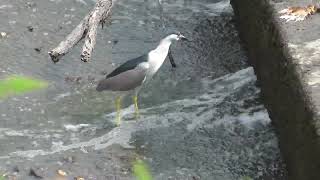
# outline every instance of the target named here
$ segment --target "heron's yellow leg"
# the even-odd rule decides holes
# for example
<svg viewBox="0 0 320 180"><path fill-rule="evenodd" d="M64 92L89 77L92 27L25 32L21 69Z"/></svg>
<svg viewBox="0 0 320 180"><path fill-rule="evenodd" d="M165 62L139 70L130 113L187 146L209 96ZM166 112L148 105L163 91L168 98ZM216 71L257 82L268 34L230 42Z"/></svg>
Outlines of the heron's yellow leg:
<svg viewBox="0 0 320 180"><path fill-rule="evenodd" d="M138 96L136 95L134 96L133 97L134 104L135 110L135 116L137 120L140 116L140 114L138 106Z"/></svg>
<svg viewBox="0 0 320 180"><path fill-rule="evenodd" d="M118 127L121 123L121 97L119 97L121 96L117 97L115 102L116 106L116 112L117 110L116 115L116 123Z"/></svg>

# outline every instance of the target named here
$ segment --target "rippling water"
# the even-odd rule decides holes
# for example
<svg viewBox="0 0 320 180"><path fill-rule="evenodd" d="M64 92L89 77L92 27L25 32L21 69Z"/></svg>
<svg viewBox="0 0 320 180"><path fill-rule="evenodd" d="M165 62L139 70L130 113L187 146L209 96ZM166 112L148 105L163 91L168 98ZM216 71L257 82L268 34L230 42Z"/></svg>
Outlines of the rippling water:
<svg viewBox="0 0 320 180"><path fill-rule="evenodd" d="M64 38L89 10L95 4L91 0L72 0L65 2L57 0L44 1L4 0L0 2L0 16L9 18L0 18L0 31L8 32L8 38L0 40L0 78L12 74L22 74L47 80L51 86L46 90L0 101L0 172L12 173L17 165L20 171L17 175L19 179L26 179L30 167L36 169L46 177L52 177L59 168L66 170L70 177L81 175L89 179L109 179L116 177L123 179L133 179L130 172L132 160L138 155L150 165L153 176L157 179L239 179L245 175L257 179L281 179L284 173L276 138L267 113L259 98L259 90L255 84L256 80L252 69L248 66L235 29L232 10L228 1L188 0L162 0L164 22L162 22L158 2L149 0L120 0L114 8L112 24L106 29L99 29L97 45L90 63L82 63L79 58L81 46L75 48L57 64L52 64L46 53ZM172 69L169 62L165 63L152 82L142 89L140 96L141 117L138 122L133 119L131 96L127 96L123 105L124 123L119 127L114 126L114 93L97 93L94 89L97 80L128 59L136 57L155 47L158 42L170 29L181 30L193 42L187 43L177 43L172 46L173 56L179 68ZM32 33L28 31L27 26L35 27ZM42 48L40 53L33 48Z"/></svg>

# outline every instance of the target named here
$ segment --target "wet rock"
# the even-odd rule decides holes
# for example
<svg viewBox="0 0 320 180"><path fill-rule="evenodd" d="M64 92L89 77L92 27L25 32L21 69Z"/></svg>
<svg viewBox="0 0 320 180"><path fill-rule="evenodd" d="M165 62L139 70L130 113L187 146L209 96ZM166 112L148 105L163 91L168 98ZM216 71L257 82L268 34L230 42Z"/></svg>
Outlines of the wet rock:
<svg viewBox="0 0 320 180"><path fill-rule="evenodd" d="M34 170L35 169L30 168L29 175L30 176L34 177L38 179L42 179L44 177L38 174L40 173Z"/></svg>
<svg viewBox="0 0 320 180"><path fill-rule="evenodd" d="M34 2L26 2L26 5L24 5L28 8L32 8L36 7L36 3Z"/></svg>
<svg viewBox="0 0 320 180"><path fill-rule="evenodd" d="M88 81L91 82L95 82L95 78L89 75L88 76Z"/></svg>
<svg viewBox="0 0 320 180"><path fill-rule="evenodd" d="M19 168L17 167L19 166L14 166L13 168L13 172L20 172Z"/></svg>
<svg viewBox="0 0 320 180"><path fill-rule="evenodd" d="M101 71L100 74L103 75L107 75L108 73L108 71Z"/></svg>
<svg viewBox="0 0 320 180"><path fill-rule="evenodd" d="M106 166L106 162L103 160L99 160L95 163L96 169L103 170L107 167L104 166Z"/></svg>
<svg viewBox="0 0 320 180"><path fill-rule="evenodd" d="M66 76L65 78L65 82L67 82L79 84L81 83L82 77L81 76L77 77Z"/></svg>
<svg viewBox="0 0 320 180"><path fill-rule="evenodd" d="M33 32L34 28L31 26L27 26L27 28L29 32Z"/></svg>
<svg viewBox="0 0 320 180"><path fill-rule="evenodd" d="M66 156L68 157L64 157L63 160L64 162L69 163L74 163L75 161L75 157L73 156Z"/></svg>
<svg viewBox="0 0 320 180"><path fill-rule="evenodd" d="M89 5L83 0L76 0L76 2L78 2L84 5Z"/></svg>
<svg viewBox="0 0 320 180"><path fill-rule="evenodd" d="M82 77L77 77L75 81L77 81L75 82L79 84L82 79Z"/></svg>
<svg viewBox="0 0 320 180"><path fill-rule="evenodd" d="M36 47L38 48L34 48L35 51L39 53L40 53L42 48L40 47Z"/></svg>
<svg viewBox="0 0 320 180"><path fill-rule="evenodd" d="M66 81L64 82L72 82L73 80L73 78L69 76L66 76L64 80Z"/></svg>
<svg viewBox="0 0 320 180"><path fill-rule="evenodd" d="M194 176L192 176L192 180L200 180L200 177Z"/></svg>

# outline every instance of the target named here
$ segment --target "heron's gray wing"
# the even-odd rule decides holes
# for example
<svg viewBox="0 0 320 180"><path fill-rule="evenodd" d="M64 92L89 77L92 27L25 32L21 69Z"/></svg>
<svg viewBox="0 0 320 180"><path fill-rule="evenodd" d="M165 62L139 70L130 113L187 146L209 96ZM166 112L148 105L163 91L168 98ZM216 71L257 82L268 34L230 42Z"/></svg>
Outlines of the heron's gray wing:
<svg viewBox="0 0 320 180"><path fill-rule="evenodd" d="M129 70L128 70L112 77L105 79L101 80L98 85L96 89L98 91L110 90L111 91L126 91L131 90L141 85L145 79L146 75L147 69L137 68Z"/></svg>
<svg viewBox="0 0 320 180"><path fill-rule="evenodd" d="M126 71L131 70L135 68L140 64L144 62L147 62L148 60L148 54L144 54L146 55L143 55L134 59L128 61L121 65L112 72L105 77L108 78L116 76Z"/></svg>

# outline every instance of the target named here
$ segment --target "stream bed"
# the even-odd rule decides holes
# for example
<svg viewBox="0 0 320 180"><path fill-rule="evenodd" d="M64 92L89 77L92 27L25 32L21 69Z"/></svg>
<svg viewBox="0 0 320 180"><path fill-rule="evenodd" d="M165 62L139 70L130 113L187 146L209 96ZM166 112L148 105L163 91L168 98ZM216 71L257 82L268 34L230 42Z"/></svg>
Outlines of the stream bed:
<svg viewBox="0 0 320 180"><path fill-rule="evenodd" d="M30 173L30 169L45 179L54 179L57 170L61 169L68 173L65 179L73 179L78 176L94 180L127 180L135 179L132 174L132 162L138 157L148 164L153 178L159 180L238 180L245 179L278 180L285 179L286 170L280 155L277 138L267 112L260 99L260 93L253 70L247 63L247 59L236 31L232 8L226 0L163 0L161 5L163 10L161 15L158 1L148 0L119 0L114 8L111 25L103 29L99 28L97 43L91 61L86 63L80 61L81 42L57 64L52 64L47 52L56 46L81 20L96 3L91 0L0 0L0 32L6 32L8 37L0 38L0 79L13 74L18 74L45 80L50 84L47 89L19 96L11 97L0 101L0 173L4 173L19 180L38 179ZM178 68L172 68L168 60L164 64L151 82L142 88L139 97L139 103L141 116L137 121L134 117L131 94L127 94L122 105L123 122L118 128L115 124L115 94L108 92L99 93L95 91L96 82L122 63L149 51L171 30L180 30L192 42L178 42L172 45L172 53Z"/></svg>

